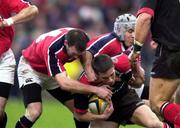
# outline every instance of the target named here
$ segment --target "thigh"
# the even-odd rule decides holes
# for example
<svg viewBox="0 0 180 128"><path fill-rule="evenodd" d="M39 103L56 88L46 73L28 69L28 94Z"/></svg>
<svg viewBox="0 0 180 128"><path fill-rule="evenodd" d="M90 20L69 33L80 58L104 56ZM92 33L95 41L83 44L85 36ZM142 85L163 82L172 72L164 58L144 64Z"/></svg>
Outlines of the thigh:
<svg viewBox="0 0 180 128"><path fill-rule="evenodd" d="M14 55L11 49L8 50L8 51L3 54L2 55L0 58L0 82L11 84L13 85L14 83L14 79L15 67L16 63L15 60Z"/></svg>
<svg viewBox="0 0 180 128"><path fill-rule="evenodd" d="M60 102L64 104L68 101L72 100L74 97L72 93L68 91L62 90L59 86L58 88L50 90L47 90L48 92L49 93Z"/></svg>
<svg viewBox="0 0 180 128"><path fill-rule="evenodd" d="M180 86L179 84L177 91L176 89L175 98L175 102L176 104L180 105Z"/></svg>
<svg viewBox="0 0 180 128"><path fill-rule="evenodd" d="M21 88L27 85L33 84L37 84L41 86L42 86L43 80L41 79L39 74L37 74L37 73L24 58L23 55L20 59L17 70L18 77L19 83L19 87Z"/></svg>
<svg viewBox="0 0 180 128"><path fill-rule="evenodd" d="M165 79L155 78L151 78L150 83L150 93L149 97L151 106L153 107L155 105L159 108L161 107L162 103L169 101L170 101L170 100L177 88L179 83L180 83L180 79Z"/></svg>
<svg viewBox="0 0 180 128"><path fill-rule="evenodd" d="M154 127L158 128L162 126L163 126L162 122L160 122L160 121L156 115L155 116L155 112L154 114L149 107L145 105L141 105L143 106L139 106L134 112L131 118L131 121L136 124L146 127Z"/></svg>
<svg viewBox="0 0 180 128"><path fill-rule="evenodd" d="M114 111L111 116L106 120L109 121L115 122L119 124L125 124L129 121L137 107L138 107L144 104L144 102L139 98L134 89L129 89L122 97L118 97L117 94L115 98L113 95L112 99L113 103Z"/></svg>
<svg viewBox="0 0 180 128"><path fill-rule="evenodd" d="M93 121L91 122L89 127L92 128L118 128L119 127L118 123L113 122L109 121Z"/></svg>

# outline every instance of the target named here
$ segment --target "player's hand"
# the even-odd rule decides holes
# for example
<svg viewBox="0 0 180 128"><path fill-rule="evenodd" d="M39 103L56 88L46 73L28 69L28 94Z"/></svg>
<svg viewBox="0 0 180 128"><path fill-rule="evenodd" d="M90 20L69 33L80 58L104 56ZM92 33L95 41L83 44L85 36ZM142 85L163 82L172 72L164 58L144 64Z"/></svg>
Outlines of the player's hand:
<svg viewBox="0 0 180 128"><path fill-rule="evenodd" d="M105 99L109 104L111 102L112 92L111 90L106 87L100 86L102 87L97 87L96 94L97 96L103 99Z"/></svg>
<svg viewBox="0 0 180 128"><path fill-rule="evenodd" d="M0 17L0 28L2 28L10 26L14 24L14 22L12 18L4 19Z"/></svg>
<svg viewBox="0 0 180 128"><path fill-rule="evenodd" d="M130 57L130 61L132 69L135 69L136 68L136 64L139 56L141 54L133 51L132 55Z"/></svg>
<svg viewBox="0 0 180 128"><path fill-rule="evenodd" d="M111 114L113 113L114 109L112 102L113 101L111 101L106 108L102 115L103 119L108 119Z"/></svg>

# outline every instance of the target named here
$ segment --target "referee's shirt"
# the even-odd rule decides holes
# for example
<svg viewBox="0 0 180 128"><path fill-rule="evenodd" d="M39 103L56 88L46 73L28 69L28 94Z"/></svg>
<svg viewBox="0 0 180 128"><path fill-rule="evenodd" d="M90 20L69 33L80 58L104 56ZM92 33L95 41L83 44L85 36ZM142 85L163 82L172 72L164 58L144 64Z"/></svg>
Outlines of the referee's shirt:
<svg viewBox="0 0 180 128"><path fill-rule="evenodd" d="M152 36L153 40L165 46L166 47L170 50L180 50L180 0L142 0L141 6L139 10L137 15L138 15L145 12L150 14L153 16L151 28Z"/></svg>

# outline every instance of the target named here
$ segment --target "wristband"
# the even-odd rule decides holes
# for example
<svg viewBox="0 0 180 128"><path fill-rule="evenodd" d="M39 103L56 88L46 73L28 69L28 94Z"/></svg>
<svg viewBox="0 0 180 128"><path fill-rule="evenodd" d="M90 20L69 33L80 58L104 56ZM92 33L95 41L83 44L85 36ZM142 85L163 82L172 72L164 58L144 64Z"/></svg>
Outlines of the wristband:
<svg viewBox="0 0 180 128"><path fill-rule="evenodd" d="M143 44L135 40L134 43L134 52L139 53L140 53L141 49L143 45Z"/></svg>
<svg viewBox="0 0 180 128"><path fill-rule="evenodd" d="M8 24L6 25L10 26L14 24L14 22L12 18L7 18L9 19L4 19L4 21Z"/></svg>

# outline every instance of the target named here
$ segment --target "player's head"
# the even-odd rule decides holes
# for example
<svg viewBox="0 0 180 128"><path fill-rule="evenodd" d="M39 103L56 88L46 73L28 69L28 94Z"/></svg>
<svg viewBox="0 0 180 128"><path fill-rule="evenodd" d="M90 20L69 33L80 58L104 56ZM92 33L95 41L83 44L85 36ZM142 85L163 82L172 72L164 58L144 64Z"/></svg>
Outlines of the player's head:
<svg viewBox="0 0 180 128"><path fill-rule="evenodd" d="M73 29L69 31L66 35L67 47L66 46L67 50L67 54L71 57L76 57L80 55L85 51L87 43L89 42L89 38L87 34L83 31L79 29Z"/></svg>
<svg viewBox="0 0 180 128"><path fill-rule="evenodd" d="M134 43L132 41L134 38L134 30L135 26L136 18L134 15L130 14L124 14L119 16L115 19L114 26L114 31L117 35L119 37L120 41L123 41L128 44L125 45L130 45L130 44L127 43ZM126 46L128 47L130 46Z"/></svg>
<svg viewBox="0 0 180 128"><path fill-rule="evenodd" d="M113 85L115 81L115 71L113 62L111 58L107 55L102 54L97 56L92 60L92 67L95 73L96 77L98 81L104 83L104 84Z"/></svg>

